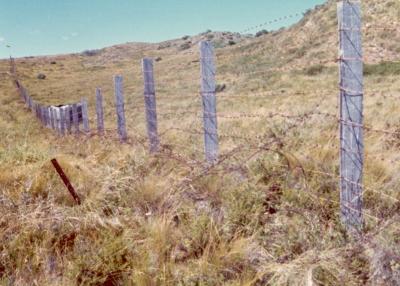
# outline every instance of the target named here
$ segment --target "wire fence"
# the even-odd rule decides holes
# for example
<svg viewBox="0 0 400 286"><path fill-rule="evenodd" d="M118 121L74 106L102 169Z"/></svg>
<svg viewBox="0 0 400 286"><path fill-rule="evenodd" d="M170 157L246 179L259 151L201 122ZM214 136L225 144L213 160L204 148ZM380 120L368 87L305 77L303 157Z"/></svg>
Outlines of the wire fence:
<svg viewBox="0 0 400 286"><path fill-rule="evenodd" d="M322 65L340 65L342 80L336 89L315 89L312 94L316 101L304 112L282 112L256 106L254 100L267 101L275 97L298 97L310 95L306 92L287 92L283 89L235 94L231 93L217 92L216 88L214 60L225 56L231 58L235 56L221 53L216 56L210 48L200 59L198 65L203 71L200 77L202 84L201 93L195 92L188 96L155 94L151 91L143 96L135 96L132 100L136 106L118 110L118 130L123 126L136 131L125 137L117 136L115 129L89 130L88 125L81 129L79 124L85 124L89 117L88 112L81 102L70 105L56 106L47 106L34 101L19 79L15 61L10 59L10 74L17 90L27 107L35 113L43 125L56 131L58 135L63 136L69 133L83 134L83 140L90 140L94 135L113 140L119 140L126 144L148 148L149 137L158 139L152 142L152 151L157 150L158 156L169 158L194 171L186 180L191 181L207 174L215 174L240 172L252 162L265 156L277 155L285 157L286 152L298 153L298 157L304 156L301 150L295 149L330 152L341 161L340 167L335 163L329 164L336 172L306 167L307 162L298 159L294 169L285 164L273 163L275 167L286 167L288 173L300 171L305 183L299 187L307 197L319 201L328 201L341 207L342 216L353 215L380 222L384 219L372 209L368 209L363 206L361 210L355 202L362 204L362 197L369 193L376 195L382 200L392 203L391 208L400 208L400 198L392 191L364 184L362 176L362 168L357 170L361 173L361 178L352 177L341 169L350 160L354 164L364 166L364 160L372 160L374 156L364 155L358 150L354 149L353 141L343 142L344 136L353 136L359 141L364 135L375 134L400 138L400 129L382 129L354 119L354 115L348 116L337 108L343 108L343 101L348 97L354 105L353 97L376 93L380 91L364 88L361 74L354 81L359 81L361 89L343 81L350 78L343 65L356 62L361 63L372 60L361 55L351 56L341 54L340 57L318 61ZM337 194L337 200L308 190L308 183L310 176L318 176L320 181L326 178L334 179L353 191L358 190L347 198L343 199L343 190ZM257 69L250 71L230 71L228 75L257 77L266 73L289 72L304 68L304 65L293 65L276 68ZM124 113L133 111L137 114L141 111L146 114L147 135L143 133L143 129L130 122L126 123ZM340 26L338 31L347 37L349 32L353 37L350 42L359 36L362 30L378 30L391 31L391 28L363 27L359 28ZM341 130L348 129L350 135L342 134L335 144L324 144L325 134L334 135L339 125ZM344 5L350 5L340 17L349 18L360 17L353 9L360 4L343 1ZM242 34L277 22L300 16L300 14L294 14L245 29ZM227 108L235 102L239 105L245 102L259 111L231 111ZM321 103L321 98L335 98L337 93L341 95L337 105L332 105L328 108ZM167 87L171 83L167 80L153 82L145 79L145 83L149 90L160 85ZM317 136L314 140L323 143L296 142L296 137L312 140L311 136ZM384 98L400 99L400 94L384 94ZM259 51L241 52L241 58L250 56ZM222 112L209 99L218 100L218 107L226 103ZM98 117L104 115L101 105L96 105ZM358 230L363 221L349 223L357 225L351 231ZM188 91L195 90L197 86L187 85ZM345 39L338 38L337 43L342 45ZM117 102L125 100L117 95ZM171 101L171 105L164 104L164 100ZM156 106L155 99L163 105ZM364 144L357 141L357 148ZM297 33L305 33L304 29L300 29ZM207 156L207 152L213 152L213 156ZM320 158L314 158L313 162L318 162ZM146 70L152 77L153 71ZM351 66L353 72L358 66ZM181 106L182 110L177 109L176 105ZM361 159L361 163L353 162ZM159 144L156 149L154 144ZM168 61L162 63L167 65Z"/></svg>

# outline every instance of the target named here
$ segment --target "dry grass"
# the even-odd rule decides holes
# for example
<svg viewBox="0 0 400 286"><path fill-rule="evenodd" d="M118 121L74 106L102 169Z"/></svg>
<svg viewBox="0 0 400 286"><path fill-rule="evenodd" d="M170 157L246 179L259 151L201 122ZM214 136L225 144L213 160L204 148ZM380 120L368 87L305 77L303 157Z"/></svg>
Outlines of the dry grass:
<svg viewBox="0 0 400 286"><path fill-rule="evenodd" d="M7 75L0 73L0 191L0 285L315 285L398 285L400 280L399 201L400 178L396 171L400 168L399 139L396 134L368 131L366 135L365 195L366 225L362 238L354 240L346 235L339 221L338 160L337 122L333 118L314 115L299 120L280 117L232 118L220 116L221 154L227 154L237 146L245 146L216 168L204 171L201 135L171 130L162 135L163 152L153 157L147 153L147 143L136 139L146 138L140 60L143 56L162 57L155 65L160 133L174 127L201 131L201 103L199 97L199 66L196 46L184 51L176 51L183 40L176 40L170 48L158 49L158 45L130 44L106 49L96 56L71 55L17 60L19 74L33 97L48 104L72 102L84 97L89 98L90 114L94 114L94 89L101 86L105 96L106 136L60 138L40 125L22 105ZM336 58L336 29L334 1L330 1L289 30L252 39L242 39L239 45L217 49L218 81L228 86L217 102L220 115L246 113L268 114L274 112L301 114L316 110L334 114L337 110L337 73L333 62L320 64L323 60ZM384 38L381 31L372 29L365 32L364 39L368 72L365 79L365 122L376 129L399 130L400 118L396 105L400 95L400 79L396 71L396 64L380 64L381 60L395 62L399 60L399 32ZM365 26L396 27L400 8L397 1L364 1ZM115 130L115 119L112 78L116 73L124 76L129 143L119 144ZM57 157L84 201L76 207L50 164L52 157ZM250 76L239 73L268 69L272 70ZM270 149L255 153L253 147L267 145ZM0 61L0 71L8 71L8 62ZM46 80L35 79L38 72L47 74ZM268 94L261 96L246 96L258 93ZM253 138L249 142L238 137Z"/></svg>

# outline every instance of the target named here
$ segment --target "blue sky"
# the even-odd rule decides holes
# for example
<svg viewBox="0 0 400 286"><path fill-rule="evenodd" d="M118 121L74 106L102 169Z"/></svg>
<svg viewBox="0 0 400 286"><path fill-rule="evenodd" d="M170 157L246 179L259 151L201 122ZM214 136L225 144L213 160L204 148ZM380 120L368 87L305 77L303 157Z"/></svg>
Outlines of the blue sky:
<svg viewBox="0 0 400 286"><path fill-rule="evenodd" d="M0 0L0 58L5 58L11 54L16 57L36 55L42 55L78 52L88 49L94 49L127 42L157 42L178 37L200 33L208 29L216 31L242 31L246 28L288 15L304 11L318 4L323 4L325 0L200 0L194 1L186 0L56 0ZM264 26L269 30L276 29L291 24L301 17L297 17ZM6 45L12 46L7 49Z"/></svg>

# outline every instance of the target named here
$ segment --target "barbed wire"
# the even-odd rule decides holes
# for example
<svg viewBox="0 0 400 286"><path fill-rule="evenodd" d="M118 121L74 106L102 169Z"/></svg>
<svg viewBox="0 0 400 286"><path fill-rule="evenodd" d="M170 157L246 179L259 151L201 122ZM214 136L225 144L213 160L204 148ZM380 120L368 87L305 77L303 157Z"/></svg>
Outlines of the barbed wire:
<svg viewBox="0 0 400 286"><path fill-rule="evenodd" d="M240 34L244 34L249 32L253 30L260 29L269 25L283 21L284 21L298 17L303 16L305 12L296 12L298 13L294 13L290 14L264 22L265 23L258 24L247 28L239 32Z"/></svg>

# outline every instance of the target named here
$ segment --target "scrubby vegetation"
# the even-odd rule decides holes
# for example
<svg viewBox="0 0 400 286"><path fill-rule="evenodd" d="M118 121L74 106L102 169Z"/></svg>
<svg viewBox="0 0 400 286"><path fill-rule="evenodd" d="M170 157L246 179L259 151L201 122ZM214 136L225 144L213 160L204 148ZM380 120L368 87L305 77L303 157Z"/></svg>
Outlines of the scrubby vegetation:
<svg viewBox="0 0 400 286"><path fill-rule="evenodd" d="M94 89L101 86L105 97L106 135L58 137L35 121L33 115L24 109L7 73L0 73L0 280L0 285L297 285L399 285L400 277L400 178L397 171L400 167L397 102L400 97L400 79L397 72L399 59L386 47L400 44L390 37L378 52L373 46L373 34L364 37L366 65L365 92L365 124L383 132L365 131L366 156L364 181L365 227L359 237L348 236L340 223L338 176L338 131L336 118L322 115L337 113L336 26L332 14L335 10L335 0L307 14L307 19L287 30L243 41L240 45L217 48L217 82L226 87L219 95L218 103L221 163L214 167L204 164L198 57L195 44L178 53L182 39L161 44L127 45L105 49L95 56L67 55L58 57L17 59L18 73L34 99L51 104L72 102L88 96L92 129L95 130ZM144 115L140 59L145 56L163 59L155 63L157 99L162 150L154 156L148 153ZM129 142L121 145L116 134L112 76L117 73L124 75L127 123ZM399 14L395 3L387 9L386 1L366 0L363 5L368 24L385 27ZM82 199L82 205L76 206L49 161L56 156ZM0 61L0 71L8 71L8 61ZM36 79L38 71L48 75L45 81ZM332 63L321 64L321 59L332 59ZM170 129L176 127L191 133Z"/></svg>
<svg viewBox="0 0 400 286"><path fill-rule="evenodd" d="M365 65L364 71L364 75L369 76L377 75L382 76L399 76L400 74L400 62L381 62L383 63L375 64L369 64Z"/></svg>

